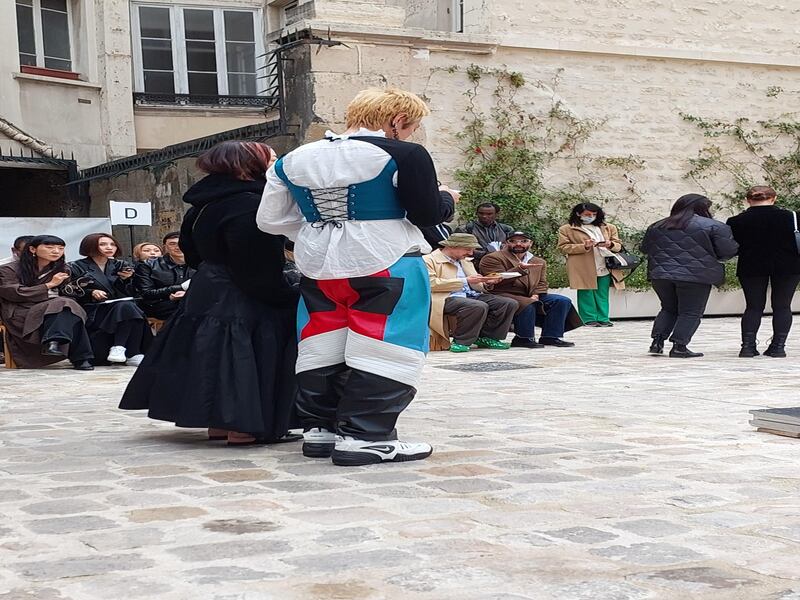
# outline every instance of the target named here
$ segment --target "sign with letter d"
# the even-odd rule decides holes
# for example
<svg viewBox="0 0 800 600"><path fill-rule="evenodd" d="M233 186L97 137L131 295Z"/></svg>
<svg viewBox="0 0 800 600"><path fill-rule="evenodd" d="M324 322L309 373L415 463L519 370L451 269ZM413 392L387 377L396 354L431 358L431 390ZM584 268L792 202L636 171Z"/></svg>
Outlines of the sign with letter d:
<svg viewBox="0 0 800 600"><path fill-rule="evenodd" d="M110 219L112 225L144 225L148 226L152 225L152 205L148 202L120 202L110 201Z"/></svg>

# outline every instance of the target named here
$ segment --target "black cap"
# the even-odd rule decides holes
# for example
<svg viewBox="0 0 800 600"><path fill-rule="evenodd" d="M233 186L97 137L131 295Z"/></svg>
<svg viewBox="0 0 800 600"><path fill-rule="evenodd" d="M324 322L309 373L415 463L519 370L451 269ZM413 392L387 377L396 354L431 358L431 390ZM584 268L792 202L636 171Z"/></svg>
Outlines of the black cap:
<svg viewBox="0 0 800 600"><path fill-rule="evenodd" d="M521 237L526 239L532 242L532 238L526 233L522 231L515 231L507 235L506 239L508 240L515 237Z"/></svg>

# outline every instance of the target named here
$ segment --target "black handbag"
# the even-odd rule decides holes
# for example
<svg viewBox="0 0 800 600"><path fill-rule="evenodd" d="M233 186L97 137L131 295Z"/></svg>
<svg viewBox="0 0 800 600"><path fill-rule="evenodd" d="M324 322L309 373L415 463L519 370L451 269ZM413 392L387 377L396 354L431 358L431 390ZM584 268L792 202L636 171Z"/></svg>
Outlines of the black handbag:
<svg viewBox="0 0 800 600"><path fill-rule="evenodd" d="M641 264L642 260L639 256L629 253L623 247L621 251L616 253L612 256L605 257L606 267L610 270L633 271Z"/></svg>
<svg viewBox="0 0 800 600"><path fill-rule="evenodd" d="M798 229L798 223L797 214L794 210L792 212L794 227L794 231L795 243L798 254L800 254L800 232Z"/></svg>

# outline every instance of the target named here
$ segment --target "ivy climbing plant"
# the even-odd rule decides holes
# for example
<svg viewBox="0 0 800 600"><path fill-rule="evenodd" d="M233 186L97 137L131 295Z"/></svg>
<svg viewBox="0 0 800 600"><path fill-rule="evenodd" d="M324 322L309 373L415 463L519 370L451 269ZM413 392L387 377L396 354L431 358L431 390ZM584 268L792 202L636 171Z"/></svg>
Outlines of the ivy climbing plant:
<svg viewBox="0 0 800 600"><path fill-rule="evenodd" d="M606 120L580 118L573 113L559 97L557 92L561 71L549 82L528 82L520 72L471 65L463 71L453 66L449 73L464 73L469 84L465 92L466 106L463 129L457 136L464 157L463 164L454 174L463 195L458 209L462 220L472 219L477 204L491 201L501 207L501 220L526 231L533 237L534 251L550 262L549 274L552 287L567 286L563 257L556 252L557 229L565 222L570 208L578 203L593 202L604 206L612 199L600 190L600 180L608 177L610 173L627 181L627 194L634 199L639 199L632 172L645 168L644 161L632 155L604 157L591 156L582 149L593 134L604 126ZM529 99L521 100L519 95L528 85L542 90L543 106L534 106ZM548 185L545 172L556 164L567 173L558 185Z"/></svg>
<svg viewBox="0 0 800 600"><path fill-rule="evenodd" d="M774 119L754 121L743 117L730 121L704 118L686 113L680 113L684 120L695 125L702 133L706 142L695 157L689 160L691 167L686 176L694 181L711 197L723 198L722 207L732 211L740 209L747 188L753 185L770 185L777 191L780 204L800 211L800 119L799 114L786 114ZM770 88L768 96L780 93Z"/></svg>

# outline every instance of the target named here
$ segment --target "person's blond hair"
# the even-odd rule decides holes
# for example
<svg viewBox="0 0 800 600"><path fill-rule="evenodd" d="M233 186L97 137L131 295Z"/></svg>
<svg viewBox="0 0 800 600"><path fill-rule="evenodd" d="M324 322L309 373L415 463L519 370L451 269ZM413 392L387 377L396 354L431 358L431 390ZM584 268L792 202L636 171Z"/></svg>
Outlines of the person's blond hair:
<svg viewBox="0 0 800 600"><path fill-rule="evenodd" d="M347 107L345 117L347 128L364 127L374 131L380 130L385 123L401 113L407 114L407 123L416 123L429 114L430 110L422 99L414 93L394 88L369 88L358 93Z"/></svg>

